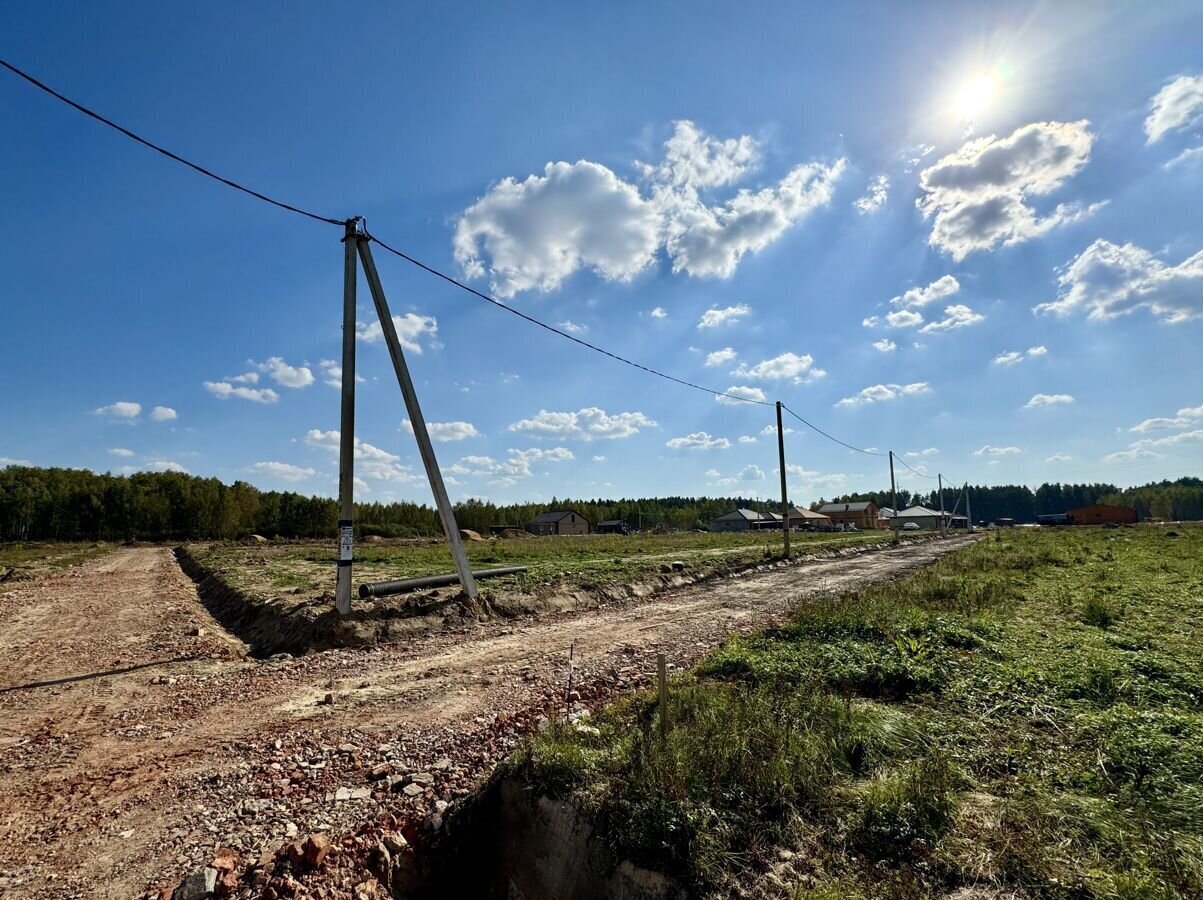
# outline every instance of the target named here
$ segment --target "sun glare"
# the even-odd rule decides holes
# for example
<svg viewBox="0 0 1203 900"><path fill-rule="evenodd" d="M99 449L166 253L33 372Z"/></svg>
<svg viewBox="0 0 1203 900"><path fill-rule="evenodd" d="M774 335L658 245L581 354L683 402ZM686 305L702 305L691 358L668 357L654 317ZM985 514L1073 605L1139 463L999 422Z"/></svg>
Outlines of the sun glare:
<svg viewBox="0 0 1203 900"><path fill-rule="evenodd" d="M981 74L963 85L957 93L954 100L954 108L961 117L971 119L980 115L989 107L996 93L999 83L993 74Z"/></svg>

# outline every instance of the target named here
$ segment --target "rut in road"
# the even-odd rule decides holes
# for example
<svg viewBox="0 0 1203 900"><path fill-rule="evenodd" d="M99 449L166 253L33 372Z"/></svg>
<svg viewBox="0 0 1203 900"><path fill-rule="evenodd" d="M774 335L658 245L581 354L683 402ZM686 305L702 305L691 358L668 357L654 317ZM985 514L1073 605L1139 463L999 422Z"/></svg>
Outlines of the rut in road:
<svg viewBox="0 0 1203 900"><path fill-rule="evenodd" d="M568 645L574 642L577 678L604 680L620 667L648 671L654 654L662 651L675 666L687 666L732 633L768 625L805 598L899 575L964 545L966 538L923 542L716 580L614 605L518 622L491 622L455 633L433 633L403 644L328 652L284 661L254 662L239 654L244 648L219 631L167 549L126 548L67 573L0 595L0 885L11 896L127 897L210 860L217 846L233 846L247 861L274 850L293 828L339 832L387 811L410 816L467 792L521 737L504 729L563 690ZM351 802L333 800L335 788L362 786L371 764L420 769L444 755L450 761L426 795L411 799L378 790ZM323 765L299 769L297 760L320 760Z"/></svg>

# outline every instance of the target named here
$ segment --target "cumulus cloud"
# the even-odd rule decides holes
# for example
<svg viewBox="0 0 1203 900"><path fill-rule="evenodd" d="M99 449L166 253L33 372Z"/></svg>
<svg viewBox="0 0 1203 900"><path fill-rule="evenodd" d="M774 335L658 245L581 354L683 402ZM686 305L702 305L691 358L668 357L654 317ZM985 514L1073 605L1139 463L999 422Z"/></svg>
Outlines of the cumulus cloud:
<svg viewBox="0 0 1203 900"><path fill-rule="evenodd" d="M213 382L207 381L202 384L210 393L223 400L235 397L265 404L278 402L279 394L271 388L250 388L240 385L235 385L227 381Z"/></svg>
<svg viewBox="0 0 1203 900"><path fill-rule="evenodd" d="M133 457L135 455L134 451L124 448L109 448L108 453L114 456L125 458Z"/></svg>
<svg viewBox="0 0 1203 900"><path fill-rule="evenodd" d="M1058 280L1059 291L1057 300L1035 306L1034 312L1065 316L1084 311L1091 320L1109 320L1143 308L1167 323L1178 323L1199 317L1203 306L1203 250L1176 265L1167 265L1147 250L1131 243L1117 245L1099 238L1061 270Z"/></svg>
<svg viewBox="0 0 1203 900"><path fill-rule="evenodd" d="M330 359L321 359L318 364L324 383L335 388L341 388L342 370L340 363L338 361ZM366 381L361 375L356 375L356 383L362 383Z"/></svg>
<svg viewBox="0 0 1203 900"><path fill-rule="evenodd" d="M882 174L871 179L866 190L866 194L859 198L853 204L861 215L872 213L884 205L888 198L889 180L887 175Z"/></svg>
<svg viewBox="0 0 1203 900"><path fill-rule="evenodd" d="M1071 394L1052 394L1038 393L1033 395L1023 408L1028 409L1049 406L1072 404L1075 401Z"/></svg>
<svg viewBox="0 0 1203 900"><path fill-rule="evenodd" d="M1046 355L1048 352L1046 346L1041 345L1030 347L1027 351L1027 355L1030 357L1038 357Z"/></svg>
<svg viewBox="0 0 1203 900"><path fill-rule="evenodd" d="M258 371L265 373L279 385L294 389L306 387L314 382L314 377L311 370L306 366L291 366L280 357L272 357L263 363L255 364Z"/></svg>
<svg viewBox="0 0 1203 900"><path fill-rule="evenodd" d="M291 482L298 482L313 477L317 474L315 468L303 467L277 461L262 461L255 463L248 467L251 472L261 475Z"/></svg>
<svg viewBox="0 0 1203 900"><path fill-rule="evenodd" d="M588 331L588 327L582 324L576 323L570 320L566 320L566 321L559 323L559 327L563 330L571 334L578 335L586 333Z"/></svg>
<svg viewBox="0 0 1203 900"><path fill-rule="evenodd" d="M453 475L484 477L495 479L489 483L495 486L510 486L520 479L533 476L532 464L539 462L561 462L575 459L574 454L565 447L547 448L509 449L505 460L498 460L485 455L472 455L463 457L453 465L446 470Z"/></svg>
<svg viewBox="0 0 1203 900"><path fill-rule="evenodd" d="M1203 440L1203 428L1191 431L1184 432L1159 438L1151 438L1143 439L1130 443L1127 450L1110 453L1103 457L1103 462L1110 462L1146 458L1160 458L1162 454L1155 452L1154 448L1160 448L1171 447L1179 444Z"/></svg>
<svg viewBox="0 0 1203 900"><path fill-rule="evenodd" d="M728 388L724 394L715 396L717 402L729 405L743 405L746 401L765 402L766 398L764 391L758 388L747 386L733 386Z"/></svg>
<svg viewBox="0 0 1203 900"><path fill-rule="evenodd" d="M924 287L913 288L891 299L891 305L902 308L920 308L934 302L944 299L957 293L960 289L960 284L954 276L945 274Z"/></svg>
<svg viewBox="0 0 1203 900"><path fill-rule="evenodd" d="M894 341L883 338L883 339L873 342L872 346L880 352L890 352L895 350L897 346Z"/></svg>
<svg viewBox="0 0 1203 900"><path fill-rule="evenodd" d="M1182 75L1165 85L1150 101L1150 111L1144 123L1148 144L1156 143L1168 132L1190 127L1203 120L1203 75Z"/></svg>
<svg viewBox="0 0 1203 900"><path fill-rule="evenodd" d="M638 433L640 428L657 426L655 422L641 412L624 412L611 415L598 408L585 408L575 412L556 412L541 410L532 418L520 420L507 427L509 431L543 437L584 440L629 438Z"/></svg>
<svg viewBox="0 0 1203 900"><path fill-rule="evenodd" d="M1022 243L1060 225L1078 220L1095 212L1102 204L1085 207L1063 203L1042 217L1030 204L1032 198L1052 193L1088 163L1094 138L1085 120L1074 122L1039 122L1023 126L1002 140L994 135L966 142L961 148L920 172L920 188L924 193L916 203L925 218L933 220L929 244L959 260L972 251Z"/></svg>
<svg viewBox="0 0 1203 900"><path fill-rule="evenodd" d="M705 361L705 366L710 367L715 367L724 365L734 360L737 355L736 351L731 347L727 347L707 354Z"/></svg>
<svg viewBox="0 0 1203 900"><path fill-rule="evenodd" d="M32 465L31 461L27 460L0 456L0 468L11 466L18 466L27 467Z"/></svg>
<svg viewBox="0 0 1203 900"><path fill-rule="evenodd" d="M1003 446L1001 447L988 444L973 452L975 456L1000 457L1014 455L1022 453L1020 448L1012 446Z"/></svg>
<svg viewBox="0 0 1203 900"><path fill-rule="evenodd" d="M666 442L666 446L672 449L729 449L732 443L725 437L712 437L708 432L700 431L685 436L673 438Z"/></svg>
<svg viewBox="0 0 1203 900"><path fill-rule="evenodd" d="M150 414L150 420L157 422L163 422L177 419L178 415L175 409L163 406L155 406Z"/></svg>
<svg viewBox="0 0 1203 900"><path fill-rule="evenodd" d="M404 483L414 483L424 480L413 474L410 466L401 464L400 457L355 437L353 457L357 476L371 480ZM304 440L307 445L324 450L334 455L338 454L340 447L340 432L336 430L323 431L318 429L311 429L306 434Z"/></svg>
<svg viewBox="0 0 1203 900"><path fill-rule="evenodd" d="M450 422L427 422L426 427L431 440L437 442L451 442L482 436L473 424L465 421L452 421ZM413 435L413 426L408 418L401 421L401 428Z"/></svg>
<svg viewBox="0 0 1203 900"><path fill-rule="evenodd" d="M938 448L930 447L917 451L906 451L903 455L908 458L918 458L929 457L938 453Z"/></svg>
<svg viewBox="0 0 1203 900"><path fill-rule="evenodd" d="M904 309L891 312L886 315L886 322L890 327L899 328L913 327L922 323L924 320L921 314L909 309Z"/></svg>
<svg viewBox="0 0 1203 900"><path fill-rule="evenodd" d="M656 307L649 311L649 315L653 318L658 319L662 319L667 318L668 314L666 310L662 307Z"/></svg>
<svg viewBox="0 0 1203 900"><path fill-rule="evenodd" d="M923 382L904 385L894 384L878 384L864 388L858 394L842 399L835 404L836 407L852 407L894 400L903 397L929 393L931 389L928 383Z"/></svg>
<svg viewBox="0 0 1203 900"><path fill-rule="evenodd" d="M1070 461L1074 458L1068 454L1058 452L1049 457L1046 458L1045 462L1063 462Z"/></svg>
<svg viewBox="0 0 1203 900"><path fill-rule="evenodd" d="M429 348L437 348L437 333L438 327L436 317L426 316L410 312L403 315L393 315L393 323L401 346L405 349L418 354L423 352L423 339ZM357 323L356 330L358 339L366 343L383 342L383 331L378 320L367 324Z"/></svg>
<svg viewBox="0 0 1203 900"><path fill-rule="evenodd" d="M778 183L755 191L742 189L725 201L714 202L709 195L716 189L734 184L759 168L759 144L750 136L721 140L706 134L690 121L678 121L658 164L636 164L645 191L601 164L589 161L547 163L543 173L519 181L511 176L495 184L459 217L453 242L454 255L468 277L489 277L492 291L505 298L527 290L552 291L579 269L587 269L608 280L629 281L652 263L660 249L670 258L674 272L729 277L743 256L766 247L816 207L830 203L832 188L844 170L843 159L829 165L814 163L797 166Z"/></svg>
<svg viewBox="0 0 1203 900"><path fill-rule="evenodd" d="M171 472L183 474L190 474L186 468L177 462L169 460L156 459L149 462L142 468L146 471L155 472Z"/></svg>
<svg viewBox="0 0 1203 900"><path fill-rule="evenodd" d="M750 464L741 470L738 477L743 481L750 481L763 480L766 478L764 471L754 464Z"/></svg>
<svg viewBox="0 0 1203 900"><path fill-rule="evenodd" d="M1183 428L1191 426L1196 420L1203 419L1203 405L1179 409L1175 417L1158 417L1146 419L1137 425L1130 427L1127 431L1142 433L1162 429Z"/></svg>
<svg viewBox="0 0 1203 900"><path fill-rule="evenodd" d="M751 312L751 308L745 304L739 304L721 309L715 308L708 309L700 318L696 328L700 329L711 328L733 323Z"/></svg>
<svg viewBox="0 0 1203 900"><path fill-rule="evenodd" d="M142 408L140 403L129 401L118 401L112 404L95 409L93 414L110 417L117 420L132 421L140 415Z"/></svg>
<svg viewBox="0 0 1203 900"><path fill-rule="evenodd" d="M753 444L758 442L758 437L751 435L741 435L738 439L738 444Z"/></svg>
<svg viewBox="0 0 1203 900"><path fill-rule="evenodd" d="M802 355L786 352L776 357L764 360L751 367L742 365L731 373L737 377L764 380L792 380L794 384L814 381L823 377L827 374L824 370L814 367L811 355Z"/></svg>
<svg viewBox="0 0 1203 900"><path fill-rule="evenodd" d="M983 321L985 316L976 312L961 303L945 307L943 319L930 322L920 329L920 333L933 333L952 330L968 326Z"/></svg>
<svg viewBox="0 0 1203 900"><path fill-rule="evenodd" d="M1185 163L1196 164L1203 156L1203 146L1198 146L1185 149L1176 156L1162 164L1162 168L1167 171L1172 170Z"/></svg>
<svg viewBox="0 0 1203 900"><path fill-rule="evenodd" d="M1023 354L1017 351L1008 351L998 355L993 358L992 362L997 365L1008 366L1016 364L1022 361L1024 357Z"/></svg>

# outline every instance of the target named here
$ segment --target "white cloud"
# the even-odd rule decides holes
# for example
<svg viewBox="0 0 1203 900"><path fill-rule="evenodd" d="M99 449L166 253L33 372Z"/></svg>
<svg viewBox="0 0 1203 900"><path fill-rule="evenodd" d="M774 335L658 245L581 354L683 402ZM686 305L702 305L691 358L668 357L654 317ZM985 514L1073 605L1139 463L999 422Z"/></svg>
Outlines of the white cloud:
<svg viewBox="0 0 1203 900"><path fill-rule="evenodd" d="M847 407L864 405L893 400L903 397L929 393L931 389L928 383L923 382L904 385L894 384L880 384L867 387L854 396L843 398L834 405L838 407Z"/></svg>
<svg viewBox="0 0 1203 900"><path fill-rule="evenodd" d="M1203 405L1179 409L1175 417L1160 417L1147 419L1127 430L1131 432L1137 432L1144 433L1153 430L1186 427L1194 424L1194 420L1203 419Z"/></svg>
<svg viewBox="0 0 1203 900"><path fill-rule="evenodd" d="M470 438L481 437L480 433L473 424L465 421L440 422L426 422L427 431L432 441L439 442L447 442L458 441ZM401 421L401 428L413 435L413 428L409 418Z"/></svg>
<svg viewBox="0 0 1203 900"><path fill-rule="evenodd" d="M956 304L944 308L945 319L930 322L920 329L920 333L932 333L952 330L971 325L983 321L985 316L975 312L963 304Z"/></svg>
<svg viewBox="0 0 1203 900"><path fill-rule="evenodd" d="M862 215L871 213L882 207L888 198L889 180L887 175L882 174L871 179L867 187L866 194L855 201L854 205L858 211Z"/></svg>
<svg viewBox="0 0 1203 900"><path fill-rule="evenodd" d="M242 384L257 384L260 377L258 372L254 371L249 371L240 375L228 377L222 380L233 383Z"/></svg>
<svg viewBox="0 0 1203 900"><path fill-rule="evenodd" d="M177 419L178 415L175 409L169 407L159 406L155 406L150 414L150 420L157 422L163 422Z"/></svg>
<svg viewBox="0 0 1203 900"><path fill-rule="evenodd" d="M1203 76L1182 75L1165 85L1150 101L1150 111L1144 123L1148 144L1156 143L1168 132L1193 126L1203 119Z"/></svg>
<svg viewBox="0 0 1203 900"><path fill-rule="evenodd" d="M1038 345L1029 348L1026 352L1029 357L1038 357L1046 355L1048 352L1046 347L1042 345Z"/></svg>
<svg viewBox="0 0 1203 900"><path fill-rule="evenodd" d="M738 477L742 481L753 481L765 479L765 472L754 464L750 464L741 470Z"/></svg>
<svg viewBox="0 0 1203 900"><path fill-rule="evenodd" d="M340 363L338 361L330 359L323 359L319 361L319 366L324 383L335 388L341 388L342 370ZM356 375L356 383L362 383L366 381L361 375Z"/></svg>
<svg viewBox="0 0 1203 900"><path fill-rule="evenodd" d="M120 420L131 420L136 418L140 415L142 408L140 403L128 401L118 401L112 404L95 409L93 414L111 417Z"/></svg>
<svg viewBox="0 0 1203 900"><path fill-rule="evenodd" d="M574 456L568 448L556 447L552 448L509 449L507 458L500 461L488 456L480 455L465 456L446 470L455 475L486 477L497 479L489 483L495 486L512 486L518 479L533 476L532 464L538 462L559 462L573 460Z"/></svg>
<svg viewBox="0 0 1203 900"><path fill-rule="evenodd" d="M777 433L777 429L775 425L771 424L765 426L761 431L761 435L772 437L775 437ZM794 429L784 425L783 429L783 433L787 435L794 433Z"/></svg>
<svg viewBox="0 0 1203 900"><path fill-rule="evenodd" d="M1175 266L1167 265L1143 248L1130 243L1119 245L1098 238L1061 271L1058 278L1059 292L1058 299L1035 307L1034 312L1065 316L1084 310L1090 320L1108 320L1143 308L1167 323L1176 323L1199 317L1203 299L1203 250Z"/></svg>
<svg viewBox="0 0 1203 900"><path fill-rule="evenodd" d="M107 451L111 455L123 458L129 458L135 455L134 451L124 448L112 448Z"/></svg>
<svg viewBox="0 0 1203 900"><path fill-rule="evenodd" d="M1073 457L1064 453L1056 453L1046 459L1045 462L1062 462L1071 461Z"/></svg>
<svg viewBox="0 0 1203 900"><path fill-rule="evenodd" d="M747 386L731 386L723 394L716 396L716 401L728 405L741 405L748 401L765 403L766 397L764 391L758 388Z"/></svg>
<svg viewBox="0 0 1203 900"><path fill-rule="evenodd" d="M1195 164L1203 155L1203 146L1198 146L1185 149L1179 154L1163 164L1162 168L1167 171L1174 169L1185 163Z"/></svg>
<svg viewBox="0 0 1203 900"><path fill-rule="evenodd" d="M291 482L298 482L315 476L317 472L314 468L303 467L276 461L263 461L255 463L248 467L253 473Z"/></svg>
<svg viewBox="0 0 1203 900"><path fill-rule="evenodd" d="M747 315L751 312L751 307L743 303L721 309L715 308L708 309L700 318L696 328L700 329L711 328L734 323L740 318Z"/></svg>
<svg viewBox="0 0 1203 900"><path fill-rule="evenodd" d="M1160 455L1143 448L1135 448L1124 451L1119 451L1107 454L1101 458L1103 462L1110 462L1127 461L1145 458L1160 458Z"/></svg>
<svg viewBox="0 0 1203 900"><path fill-rule="evenodd" d="M930 447L919 451L906 451L903 455L908 458L916 458L927 457L935 455L939 452L937 448Z"/></svg>
<svg viewBox="0 0 1203 900"><path fill-rule="evenodd" d="M813 358L809 355L802 355L786 352L776 357L764 360L752 367L742 365L731 373L737 377L764 380L781 380L790 379L795 384L814 381L825 376L826 372L813 366Z"/></svg>
<svg viewBox="0 0 1203 900"><path fill-rule="evenodd" d="M730 448L731 444L730 440L724 437L712 437L708 432L700 431L685 436L673 438L666 442L666 446L673 449L689 448L694 449L725 449Z"/></svg>
<svg viewBox="0 0 1203 900"><path fill-rule="evenodd" d="M991 249L1001 242L1005 246L1024 242L1060 225L1078 220L1095 212L1102 204L1086 208L1064 203L1041 218L1029 203L1031 198L1051 193L1088 163L1094 138L1085 120L1074 122L1039 122L1023 126L1004 139L992 136L972 140L920 173L920 189L924 192L916 204L926 218L933 219L929 244L959 260L974 250Z"/></svg>
<svg viewBox="0 0 1203 900"><path fill-rule="evenodd" d="M410 312L403 315L393 315L393 321L399 342L404 349L420 354L424 351L421 341L424 337L427 346L433 349L437 348L437 333L438 327L436 318L432 316L425 316ZM366 343L383 342L383 333L379 321L367 323L357 323L356 330L358 339Z"/></svg>
<svg viewBox="0 0 1203 900"><path fill-rule="evenodd" d="M553 412L541 409L536 416L513 423L508 427L509 431L544 437L585 440L629 438L638 433L640 428L657 426L655 422L641 412L624 412L611 415L598 408L585 408L575 412Z"/></svg>
<svg viewBox="0 0 1203 900"><path fill-rule="evenodd" d="M886 315L886 322L890 327L899 328L913 327L920 324L924 321L922 315L912 310L906 309L891 312Z"/></svg>
<svg viewBox="0 0 1203 900"><path fill-rule="evenodd" d="M575 335L585 334L588 330L588 327L582 324L576 323L570 320L566 320L566 321L559 323L559 327L563 330Z"/></svg>
<svg viewBox="0 0 1203 900"><path fill-rule="evenodd" d="M758 437L751 435L741 435L738 439L738 444L753 444L758 442Z"/></svg>
<svg viewBox="0 0 1203 900"><path fill-rule="evenodd" d="M998 355L992 359L992 363L999 365L1008 366L1016 364L1023 360L1023 354L1017 351L1008 351Z"/></svg>
<svg viewBox="0 0 1203 900"><path fill-rule="evenodd" d="M816 207L830 202L832 186L844 169L843 159L829 166L812 163L795 167L777 185L755 191L741 190L725 202L710 204L701 195L736 182L757 168L760 158L756 141L749 136L718 141L689 122L680 120L665 145L661 163L636 166L648 190L647 195L603 165L586 160L548 163L541 175L532 175L522 181L509 177L493 185L458 220L453 243L456 259L470 278L489 276L492 291L505 298L526 290L550 291L580 269L589 269L606 280L629 281L649 266L661 248L671 258L674 272L728 277L745 254L764 248Z"/></svg>
<svg viewBox="0 0 1203 900"><path fill-rule="evenodd" d="M880 317L875 315L864 318L861 323L863 327L870 328L876 327L880 322Z"/></svg>
<svg viewBox="0 0 1203 900"><path fill-rule="evenodd" d="M960 289L960 284L954 276L946 274L924 287L910 289L902 294L891 299L891 304L897 307L908 308L920 308L931 303L944 299L957 293Z"/></svg>
<svg viewBox="0 0 1203 900"><path fill-rule="evenodd" d="M11 466L28 467L33 465L29 460L12 458L8 457L0 456L0 468Z"/></svg>
<svg viewBox="0 0 1203 900"><path fill-rule="evenodd" d="M662 319L667 318L668 314L666 310L662 307L654 307L649 313L650 317L657 319Z"/></svg>
<svg viewBox="0 0 1203 900"><path fill-rule="evenodd" d="M314 382L314 377L311 370L306 366L291 366L280 357L271 357L266 362L256 364L256 368L267 375L279 385L294 389L306 387Z"/></svg>
<svg viewBox="0 0 1203 900"><path fill-rule="evenodd" d="M594 455L590 460L595 463L600 463L606 461L606 457L603 455Z"/></svg>
<svg viewBox="0 0 1203 900"><path fill-rule="evenodd" d="M144 471L159 472L173 472L183 474L190 474L186 468L177 462L169 460L152 460L143 467Z"/></svg>
<svg viewBox="0 0 1203 900"><path fill-rule="evenodd" d="M203 383L206 390L223 400L232 397L236 397L265 404L278 402L279 394L270 388L257 389L231 385L228 381L214 382L207 381Z"/></svg>
<svg viewBox="0 0 1203 900"><path fill-rule="evenodd" d="M883 339L873 342L872 346L880 352L890 352L895 350L897 346L895 342L891 340L883 338Z"/></svg>
<svg viewBox="0 0 1203 900"><path fill-rule="evenodd" d="M1151 438L1143 439L1130 443L1127 450L1110 453L1103 457L1103 462L1109 462L1147 458L1160 458L1161 454L1155 452L1153 448L1165 448L1188 442L1203 441L1203 428L1158 438Z"/></svg>
<svg viewBox="0 0 1203 900"><path fill-rule="evenodd" d="M735 359L737 355L736 351L732 347L728 347L707 354L704 365L708 367L714 367L721 366Z"/></svg>
<svg viewBox="0 0 1203 900"><path fill-rule="evenodd" d="M1023 452L1020 448L1012 446L998 447L988 444L973 452L975 456L982 456L999 457L1019 454Z"/></svg>
<svg viewBox="0 0 1203 900"><path fill-rule="evenodd" d="M1033 395L1029 401L1024 406L1025 409L1036 408L1047 406L1062 405L1074 403L1074 398L1068 394L1050 394L1038 393Z"/></svg>
<svg viewBox="0 0 1203 900"><path fill-rule="evenodd" d="M413 474L410 466L400 464L400 457L355 437L354 442L354 458L356 474L365 479L406 483L412 483L424 480ZM340 432L336 430L322 431L318 429L310 429L304 439L306 444L337 455L340 449Z"/></svg>

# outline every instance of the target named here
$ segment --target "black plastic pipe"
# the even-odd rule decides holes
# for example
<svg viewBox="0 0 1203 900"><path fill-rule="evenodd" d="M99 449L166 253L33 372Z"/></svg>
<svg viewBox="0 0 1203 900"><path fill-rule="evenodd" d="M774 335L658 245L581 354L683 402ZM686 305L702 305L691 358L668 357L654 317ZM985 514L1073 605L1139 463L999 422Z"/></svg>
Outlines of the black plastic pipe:
<svg viewBox="0 0 1203 900"><path fill-rule="evenodd" d="M359 587L359 595L361 599L386 596L424 588L431 588L452 585L459 581L458 573L436 575L370 583L361 583ZM524 566L515 566L481 570L472 572L473 577L477 579L524 573L528 567Z"/></svg>

